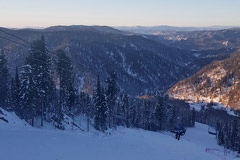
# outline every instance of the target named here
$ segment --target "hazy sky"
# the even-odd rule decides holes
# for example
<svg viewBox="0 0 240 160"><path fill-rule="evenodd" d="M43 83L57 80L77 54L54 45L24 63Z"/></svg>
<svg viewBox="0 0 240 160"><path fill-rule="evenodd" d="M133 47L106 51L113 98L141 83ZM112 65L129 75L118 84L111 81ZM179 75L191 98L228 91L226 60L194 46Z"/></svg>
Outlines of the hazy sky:
<svg viewBox="0 0 240 160"><path fill-rule="evenodd" d="M24 27L28 26L37 27L43 27L55 25L70 25L74 24L89 25L99 25L122 26L134 26L141 25L145 26L162 25L185 26L199 26L222 25L229 25L233 26L240 25L240 0L84 0L9 0L0 0L0 27Z"/></svg>

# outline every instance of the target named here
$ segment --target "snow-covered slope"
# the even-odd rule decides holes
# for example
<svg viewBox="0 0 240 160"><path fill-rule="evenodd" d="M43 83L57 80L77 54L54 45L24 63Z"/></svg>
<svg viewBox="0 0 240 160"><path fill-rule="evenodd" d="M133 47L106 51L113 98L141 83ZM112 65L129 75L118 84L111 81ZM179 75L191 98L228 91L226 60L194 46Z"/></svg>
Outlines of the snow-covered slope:
<svg viewBox="0 0 240 160"><path fill-rule="evenodd" d="M227 107L221 104L217 103L213 103L213 106L211 106L215 109L221 110L226 112L228 114L234 116L239 116L235 114L233 109ZM208 103L204 103L202 102L200 103L189 103L190 107L190 108L194 108L196 111L200 111L203 106L206 110Z"/></svg>
<svg viewBox="0 0 240 160"><path fill-rule="evenodd" d="M14 112L8 112L3 109L0 106L0 130L6 130L4 129L10 130L8 129L13 129L18 130L16 129L24 130L26 128L31 128L31 127L26 121L22 120L19 119ZM1 131L0 134L1 136Z"/></svg>
<svg viewBox="0 0 240 160"><path fill-rule="evenodd" d="M157 160L161 159L166 160L174 160L178 159L185 160L219 160L224 159L223 148L223 147L217 145L215 136L208 134L208 126L197 123L195 128L189 128L184 136L178 141L175 139L173 134L168 132L160 133L147 131L136 129L119 128L108 135L94 131L87 133L76 131L63 131L46 129L32 128L20 120L13 114L5 113L5 117L10 123L0 120L0 159L9 160L80 160L78 159L89 160ZM229 160L235 157L229 153L225 159ZM206 148L211 148L207 152ZM15 125L11 123L15 121Z"/></svg>

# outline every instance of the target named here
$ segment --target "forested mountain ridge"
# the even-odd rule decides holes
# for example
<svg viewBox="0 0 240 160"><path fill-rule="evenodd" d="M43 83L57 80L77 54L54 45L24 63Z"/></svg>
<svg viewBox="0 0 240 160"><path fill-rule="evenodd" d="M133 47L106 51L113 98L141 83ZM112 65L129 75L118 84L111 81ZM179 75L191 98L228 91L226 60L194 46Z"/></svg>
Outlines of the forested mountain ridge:
<svg viewBox="0 0 240 160"><path fill-rule="evenodd" d="M201 102L201 101L209 103L210 102L215 102L223 104L228 107L236 109L240 109L239 93L240 87L240 76L239 78L240 72L240 51L238 51L229 58L221 61L217 61L205 67L195 74L179 82L167 91L169 95L174 98L179 99L195 102Z"/></svg>
<svg viewBox="0 0 240 160"><path fill-rule="evenodd" d="M77 76L77 83L80 89L86 89L86 86L90 86L90 82L96 81L97 74L100 74L103 79L106 79L108 73L114 70L118 72L118 78L121 89L126 90L132 94L137 94L147 92L150 90L163 90L167 89L172 85L182 79L194 73L207 64L208 64L217 59L227 58L232 51L222 50L196 51L183 50L167 46L141 35L136 35L117 30L110 27L102 26L55 26L44 29L25 29L17 30L1 29L10 33L18 36L30 42L37 39L42 35L45 35L46 43L47 46L50 51L55 51L58 49L64 49L73 61L74 71ZM0 46L8 50L5 50L11 72L14 73L15 69L15 65L21 66L29 52L29 47L25 47L6 40L1 38L0 41ZM12 37L1 32L0 36L2 36L26 45L27 43ZM51 54L52 58L55 59L55 55Z"/></svg>
<svg viewBox="0 0 240 160"><path fill-rule="evenodd" d="M164 39L167 45L176 47L178 48L196 50L207 50L212 49L229 48L227 49L235 48L239 48L240 46L239 44L240 40L240 29L238 28L228 28L230 29L214 30L205 30L185 32L177 32L175 31L163 33L155 37L161 37L162 40L160 41L164 42Z"/></svg>
<svg viewBox="0 0 240 160"><path fill-rule="evenodd" d="M166 44L166 45L178 48L194 50L205 50L227 48L229 49L234 48L240 48L239 44L240 38L239 39L240 32L240 28L238 27L232 27L228 26L222 27L221 26L217 27L205 27L199 28L183 27L162 26L150 27L144 27L138 26L140 27L119 27L116 29L120 29L124 31L127 31L140 34L144 34L147 37L156 41Z"/></svg>

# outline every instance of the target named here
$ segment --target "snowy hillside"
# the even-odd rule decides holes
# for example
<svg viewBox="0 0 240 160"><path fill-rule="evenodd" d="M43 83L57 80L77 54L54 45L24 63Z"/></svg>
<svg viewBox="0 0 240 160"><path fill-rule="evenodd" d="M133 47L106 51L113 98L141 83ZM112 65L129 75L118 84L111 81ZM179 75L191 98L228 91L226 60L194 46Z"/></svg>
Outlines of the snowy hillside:
<svg viewBox="0 0 240 160"><path fill-rule="evenodd" d="M213 106L211 106L215 109L221 110L226 112L228 114L233 116L237 116L234 112L234 110L223 105L218 103L213 103ZM205 108L207 107L208 103L203 103L204 102L200 103L191 103L189 104L192 109L193 107L196 111L200 111L202 107Z"/></svg>
<svg viewBox="0 0 240 160"><path fill-rule="evenodd" d="M239 106L239 96L240 80L238 76L240 72L239 71L240 63L239 65L240 57L240 51L236 51L230 58L220 61L217 61L211 64L206 66L199 71L195 74L181 81L180 81L167 91L171 98L184 100L195 103L200 102L211 103L211 102L223 104L223 105L236 110L240 109Z"/></svg>
<svg viewBox="0 0 240 160"><path fill-rule="evenodd" d="M223 147L217 145L214 135L208 134L208 126L197 123L195 128L189 128L184 136L178 141L174 138L174 134L168 132L160 133L135 129L119 128L110 135L106 135L93 130L88 133L77 131L73 131L69 130L65 131L61 131L54 129L45 129L33 128L28 125L16 117L14 113L9 113L1 109L0 116L2 119L0 119L0 155L1 159L10 160L75 160L79 159L90 160L100 159L103 160L157 160L161 159L168 160L182 159L187 160L218 160L225 159L226 160L235 159L231 152L225 158L224 156ZM9 122L2 120L3 118Z"/></svg>

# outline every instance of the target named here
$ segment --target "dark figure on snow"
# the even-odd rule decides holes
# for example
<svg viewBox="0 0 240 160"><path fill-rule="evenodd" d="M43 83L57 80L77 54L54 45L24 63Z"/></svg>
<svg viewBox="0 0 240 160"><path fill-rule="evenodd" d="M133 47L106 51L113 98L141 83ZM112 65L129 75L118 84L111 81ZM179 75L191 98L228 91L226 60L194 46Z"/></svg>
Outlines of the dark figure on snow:
<svg viewBox="0 0 240 160"><path fill-rule="evenodd" d="M185 134L186 130L187 129L182 126L179 127L177 127L176 130L176 139L179 140L180 140L180 136L183 136Z"/></svg>
<svg viewBox="0 0 240 160"><path fill-rule="evenodd" d="M176 139L179 140L180 140L180 135L181 137L180 132L176 132Z"/></svg>

